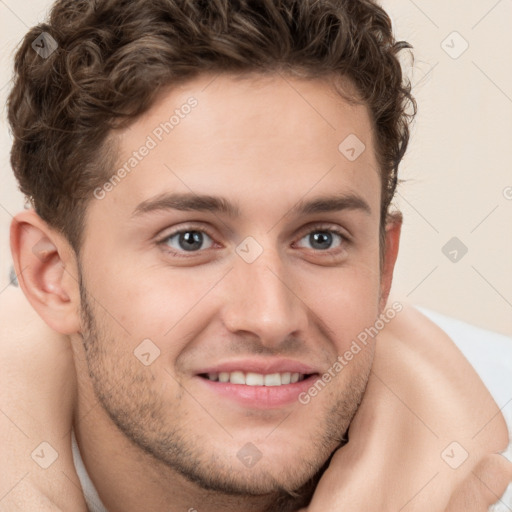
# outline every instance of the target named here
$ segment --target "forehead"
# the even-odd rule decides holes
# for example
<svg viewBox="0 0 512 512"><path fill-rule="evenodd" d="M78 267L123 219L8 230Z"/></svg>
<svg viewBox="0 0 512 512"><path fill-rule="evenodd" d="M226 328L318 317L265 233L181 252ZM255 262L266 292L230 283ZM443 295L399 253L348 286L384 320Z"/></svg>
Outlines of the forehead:
<svg viewBox="0 0 512 512"><path fill-rule="evenodd" d="M119 159L110 176L118 174L103 206L115 202L117 208L133 211L140 203L160 194L171 192L219 195L235 198L238 209L250 214L263 215L261 200L269 200L268 216L278 214L276 200L283 206L292 206L298 199L323 193L348 192L361 192L368 203L380 202L380 181L374 148L372 124L366 105L350 104L339 95L327 81L318 79L304 80L281 75L236 77L229 75L204 75L171 89L162 90L152 108L119 134Z"/></svg>

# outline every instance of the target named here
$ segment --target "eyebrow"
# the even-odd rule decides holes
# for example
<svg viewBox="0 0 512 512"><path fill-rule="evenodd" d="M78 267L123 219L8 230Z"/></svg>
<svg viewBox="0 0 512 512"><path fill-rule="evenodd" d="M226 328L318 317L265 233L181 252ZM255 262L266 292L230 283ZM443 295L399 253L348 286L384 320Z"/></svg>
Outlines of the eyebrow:
<svg viewBox="0 0 512 512"><path fill-rule="evenodd" d="M192 193L173 193L171 194L161 194L140 203L135 209L132 215L134 217L158 211L173 209L183 211L199 211L223 214L233 218L242 216L238 204L222 197L209 195L200 195ZM347 210L359 210L369 215L372 213L369 204L361 197L353 193L330 195L316 198L308 201L301 199L289 211L287 215L310 215L316 213L323 213Z"/></svg>

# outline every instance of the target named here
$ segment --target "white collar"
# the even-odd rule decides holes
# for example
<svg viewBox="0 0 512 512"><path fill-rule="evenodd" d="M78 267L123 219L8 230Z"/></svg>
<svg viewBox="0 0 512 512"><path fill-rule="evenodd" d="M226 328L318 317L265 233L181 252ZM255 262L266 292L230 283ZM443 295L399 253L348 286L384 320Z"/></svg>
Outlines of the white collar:
<svg viewBox="0 0 512 512"><path fill-rule="evenodd" d="M95 488L88 474L80 454L79 448L76 439L74 429L72 431L72 452L74 464L80 481L87 506L89 512L108 512L107 510L101 501Z"/></svg>

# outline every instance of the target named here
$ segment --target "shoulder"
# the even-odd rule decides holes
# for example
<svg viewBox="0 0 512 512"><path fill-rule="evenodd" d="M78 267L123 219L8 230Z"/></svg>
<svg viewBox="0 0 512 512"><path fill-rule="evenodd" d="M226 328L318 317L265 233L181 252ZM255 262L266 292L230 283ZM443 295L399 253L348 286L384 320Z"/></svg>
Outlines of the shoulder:
<svg viewBox="0 0 512 512"><path fill-rule="evenodd" d="M505 407L509 401L512 406L510 391L512 387L512 338L496 332L478 327L462 321L425 308L417 308L429 321L436 324L453 342L464 355L486 385L500 407Z"/></svg>
<svg viewBox="0 0 512 512"><path fill-rule="evenodd" d="M56 332L46 324L32 307L20 288L13 286L8 286L0 295L0 345L2 352L2 358L5 362L7 359L24 358L24 364L29 364L31 358L25 358L28 352L42 358L55 358L61 351L67 353L70 349L68 336Z"/></svg>
<svg viewBox="0 0 512 512"><path fill-rule="evenodd" d="M462 355L457 359L470 365L486 385L500 406L510 399L509 391L512 387L512 338L470 324L426 308L415 306L409 303L395 299L391 302L400 304L400 311L389 325L389 334L395 336L403 343L409 344L413 343L418 351L423 346L433 349L436 354L448 353Z"/></svg>
<svg viewBox="0 0 512 512"><path fill-rule="evenodd" d="M436 397L435 407L451 415L458 413L468 419L467 427L478 430L487 425L479 437L486 437L488 448L495 452L505 450L508 444L511 419L504 406L512 407L511 397L507 396L512 388L511 355L512 344L508 338L415 306L397 298L391 298L387 304L401 303L401 309L380 335L376 350L384 354L381 359L396 368L397 380L402 381L412 374L421 375L420 379L410 382L421 382L423 387L409 390L411 399L420 400L419 396L429 394Z"/></svg>
<svg viewBox="0 0 512 512"><path fill-rule="evenodd" d="M510 393L512 386L512 338L508 336L482 328L426 308L414 306L408 304L404 306L404 314L392 328L405 339L411 336L418 341L424 339L428 336L433 336L434 343L439 343L439 348L444 351L457 349L477 374L501 410L508 424L509 431L512 431L512 397Z"/></svg>
<svg viewBox="0 0 512 512"><path fill-rule="evenodd" d="M49 414L43 405L45 396L58 396L62 404L68 404L70 411L75 391L74 370L70 340L68 336L55 332L37 314L19 288L11 286L0 295L0 349L2 354L0 366L0 402L2 406L20 411L19 402L31 403L33 415L37 413L46 418ZM64 407L53 412L62 415ZM35 399L41 396L41 400Z"/></svg>

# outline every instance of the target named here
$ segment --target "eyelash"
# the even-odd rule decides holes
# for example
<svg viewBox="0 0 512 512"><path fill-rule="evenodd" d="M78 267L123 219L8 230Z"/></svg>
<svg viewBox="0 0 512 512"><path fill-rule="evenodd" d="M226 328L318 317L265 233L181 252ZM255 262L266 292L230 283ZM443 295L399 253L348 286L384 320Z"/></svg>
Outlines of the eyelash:
<svg viewBox="0 0 512 512"><path fill-rule="evenodd" d="M185 256L186 251L177 251L169 247L166 243L169 239L177 235L191 231L203 233L209 236L214 242L214 236L206 229L202 227L201 228L194 226L188 226L168 234L157 242L158 245L162 247L164 251L176 257L188 258L193 257L199 253L204 252L204 250L192 251L190 252L190 256ZM315 232L324 232L334 234L339 236L341 240L341 244L344 245L350 243L350 239L342 232L336 228L330 226L328 227L324 225L315 225L310 227L308 231L301 233L299 240L301 240L308 235ZM332 255L333 251L329 249L323 251L312 249L313 251ZM340 251L344 249L342 247L338 247L334 251L334 255Z"/></svg>

